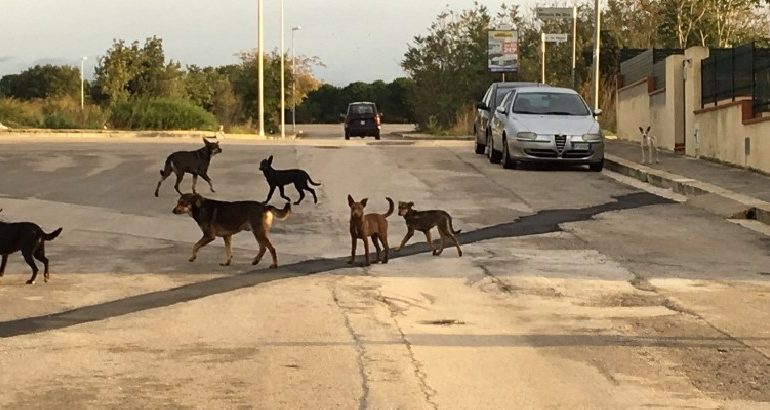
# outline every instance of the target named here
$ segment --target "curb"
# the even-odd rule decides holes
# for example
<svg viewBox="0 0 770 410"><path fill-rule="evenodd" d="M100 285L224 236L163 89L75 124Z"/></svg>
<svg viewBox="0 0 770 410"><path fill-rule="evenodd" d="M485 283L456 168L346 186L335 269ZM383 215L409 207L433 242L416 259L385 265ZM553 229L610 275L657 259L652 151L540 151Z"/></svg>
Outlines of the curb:
<svg viewBox="0 0 770 410"><path fill-rule="evenodd" d="M407 140L442 140L459 141L472 140L475 138L472 136L441 136L428 134L414 133L392 133L392 134L400 137Z"/></svg>
<svg viewBox="0 0 770 410"><path fill-rule="evenodd" d="M759 199L735 192L719 186L668 172L655 169L609 154L605 154L605 168L618 173L661 188L670 189L677 193L693 198L705 195L709 195L724 202L732 202L738 204L744 209L731 217L746 219L752 219L770 225L770 203Z"/></svg>

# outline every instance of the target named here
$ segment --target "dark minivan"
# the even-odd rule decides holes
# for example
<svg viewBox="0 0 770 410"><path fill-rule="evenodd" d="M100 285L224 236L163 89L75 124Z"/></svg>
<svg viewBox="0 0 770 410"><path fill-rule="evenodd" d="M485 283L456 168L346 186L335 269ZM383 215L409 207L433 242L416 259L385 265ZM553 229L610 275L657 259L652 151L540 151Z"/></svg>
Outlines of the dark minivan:
<svg viewBox="0 0 770 410"><path fill-rule="evenodd" d="M495 108L500 104L507 93L518 87L526 87L539 86L544 85L539 83L523 82L497 82L490 85L481 101L476 106L476 112L474 122L475 150L476 154L484 154L488 140L491 136L489 126L491 119L494 115Z"/></svg>
<svg viewBox="0 0 770 410"><path fill-rule="evenodd" d="M380 137L381 119L374 102L353 102L348 105L347 113L340 116L344 116L344 131L345 139L348 140L352 136L357 136L361 137L372 136L379 141Z"/></svg>

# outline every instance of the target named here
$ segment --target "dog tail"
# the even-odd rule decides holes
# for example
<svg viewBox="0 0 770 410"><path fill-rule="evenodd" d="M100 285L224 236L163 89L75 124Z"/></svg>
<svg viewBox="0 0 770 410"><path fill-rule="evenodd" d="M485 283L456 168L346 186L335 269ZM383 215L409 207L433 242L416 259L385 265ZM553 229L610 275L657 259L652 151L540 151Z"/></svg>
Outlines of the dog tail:
<svg viewBox="0 0 770 410"><path fill-rule="evenodd" d="M463 230L459 229L455 231L453 227L452 220L452 218L450 214L449 217L449 224L450 230L451 230L453 234L458 234Z"/></svg>
<svg viewBox="0 0 770 410"><path fill-rule="evenodd" d="M46 241L50 241L54 239L60 235L63 229L61 227L50 233L43 233L43 239Z"/></svg>
<svg viewBox="0 0 770 410"><path fill-rule="evenodd" d="M310 177L308 174L308 182L312 185L316 186L320 186L322 184L320 183L314 182Z"/></svg>
<svg viewBox="0 0 770 410"><path fill-rule="evenodd" d="M272 206L268 206L268 210L273 214L276 219L280 220L284 220L288 218L288 217L291 213L291 205L288 201L284 207L285 208L279 210L279 209Z"/></svg>
<svg viewBox="0 0 770 410"><path fill-rule="evenodd" d="M391 198L387 197L386 198L386 199L389 203L389 209L383 216L386 218L390 216L394 211L395 207L394 202Z"/></svg>
<svg viewBox="0 0 770 410"><path fill-rule="evenodd" d="M164 169L160 170L160 175L165 178L169 176L173 170L173 166L171 162L171 157L169 156L166 160L165 162Z"/></svg>

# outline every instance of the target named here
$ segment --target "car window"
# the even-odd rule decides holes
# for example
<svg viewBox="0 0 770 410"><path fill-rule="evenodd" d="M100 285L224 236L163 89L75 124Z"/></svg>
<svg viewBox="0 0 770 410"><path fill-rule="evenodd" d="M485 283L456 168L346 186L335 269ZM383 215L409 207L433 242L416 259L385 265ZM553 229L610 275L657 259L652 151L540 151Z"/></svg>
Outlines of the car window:
<svg viewBox="0 0 770 410"><path fill-rule="evenodd" d="M590 115L590 112L582 99L579 95L570 93L552 92L530 92L526 93L518 93L514 102L512 112L517 113L547 115L570 115L583 116Z"/></svg>
<svg viewBox="0 0 770 410"><path fill-rule="evenodd" d="M349 113L358 115L365 114L374 114L376 110L375 109L374 105L370 104L354 104L356 105L351 105L349 108Z"/></svg>
<svg viewBox="0 0 770 410"><path fill-rule="evenodd" d="M490 97L494 88L494 86L490 86L492 87L489 87L482 100L487 107L491 107L491 103L490 102L491 98Z"/></svg>
<svg viewBox="0 0 770 410"><path fill-rule="evenodd" d="M502 96L501 101L498 105L498 108L501 109L505 110L508 105L508 101L510 97L513 93L509 90L503 95Z"/></svg>
<svg viewBox="0 0 770 410"><path fill-rule="evenodd" d="M498 87L497 92L496 105L500 105L503 99L508 93L514 89L513 87Z"/></svg>

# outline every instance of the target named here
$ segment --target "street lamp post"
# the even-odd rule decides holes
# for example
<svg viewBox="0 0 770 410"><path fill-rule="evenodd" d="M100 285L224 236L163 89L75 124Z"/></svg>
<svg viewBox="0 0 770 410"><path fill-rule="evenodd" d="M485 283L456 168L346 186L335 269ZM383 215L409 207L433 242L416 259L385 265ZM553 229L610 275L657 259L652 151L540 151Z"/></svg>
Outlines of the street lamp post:
<svg viewBox="0 0 770 410"><path fill-rule="evenodd" d="M285 55L284 41L285 33L285 15L284 0L281 0L281 12L280 35L280 70L281 74L280 79L281 101L280 113L281 129L281 139L285 138L285 69L284 65Z"/></svg>
<svg viewBox="0 0 770 410"><path fill-rule="evenodd" d="M84 63L87 59L87 57L82 57L81 62L81 67L80 74L81 80L80 99L80 103L81 113L84 109Z"/></svg>
<svg viewBox="0 0 770 410"><path fill-rule="evenodd" d="M593 100L594 110L599 109L599 97L600 75L600 63L599 59L600 55L600 27L601 23L600 0L595 0L595 28L594 39L593 62Z"/></svg>
<svg viewBox="0 0 770 410"><path fill-rule="evenodd" d="M295 116L296 112L296 87L295 66L296 62L294 40L294 33L302 28L300 26L292 27L291 45L292 53L292 110L292 132L295 132L296 126L296 120Z"/></svg>
<svg viewBox="0 0 770 410"><path fill-rule="evenodd" d="M257 54L258 64L258 115L259 137L265 137L264 128L265 123L264 112L264 13L263 0L258 0L258 50Z"/></svg>

